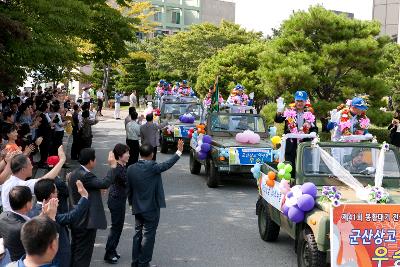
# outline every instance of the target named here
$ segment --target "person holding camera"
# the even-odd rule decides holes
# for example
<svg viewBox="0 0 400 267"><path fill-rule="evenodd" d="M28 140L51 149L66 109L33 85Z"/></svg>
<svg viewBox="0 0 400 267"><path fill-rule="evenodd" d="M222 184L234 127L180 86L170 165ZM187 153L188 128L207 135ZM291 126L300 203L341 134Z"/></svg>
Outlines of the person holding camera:
<svg viewBox="0 0 400 267"><path fill-rule="evenodd" d="M398 109L397 109L394 114L392 121L388 128L388 129L390 132L390 144L400 147L400 110Z"/></svg>

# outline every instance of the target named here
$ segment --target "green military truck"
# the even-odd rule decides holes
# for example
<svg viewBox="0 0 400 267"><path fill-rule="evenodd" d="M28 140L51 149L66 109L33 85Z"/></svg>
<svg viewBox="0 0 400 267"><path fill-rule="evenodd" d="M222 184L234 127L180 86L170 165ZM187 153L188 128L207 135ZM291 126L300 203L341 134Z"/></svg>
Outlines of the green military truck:
<svg viewBox="0 0 400 267"><path fill-rule="evenodd" d="M249 177L251 167L256 163L270 162L273 160L272 145L268 138L268 134L262 117L258 114L242 113L231 113L222 111L208 114L206 122L206 133L212 138L211 151L206 159L199 159L195 149L198 144L196 139L192 138L190 145L190 172L193 174L200 174L201 166L204 165L207 178L207 185L211 188L216 188L219 184L221 175L241 175L244 177ZM237 142L235 138L236 134L246 130L250 130L258 134L261 138L259 143L255 144L242 144Z"/></svg>
<svg viewBox="0 0 400 267"><path fill-rule="evenodd" d="M357 198L353 190L337 179L324 162L320 154L313 147L312 142L306 142L299 145L297 152L295 175L296 178L291 185L301 185L307 182L313 182L318 187L318 195L316 199L314 209L306 214L303 223L295 223L282 213L282 209L285 197L277 190L272 189L260 182L260 194L256 206L256 213L258 217L258 226L261 239L269 242L276 241L281 229L287 233L294 241L294 245L297 256L298 266L327 266L330 262L330 213L332 204L322 200L321 195L323 186L335 186L342 195L341 204L348 204L367 203ZM317 144L327 152L358 180L364 186L373 185L378 156L382 146L376 143L341 143L325 142ZM388 145L388 151L386 152L383 170L383 186L390 194L390 204L400 204L400 177L399 164L400 156L397 148ZM271 166L265 163L260 169L265 175L270 171L277 171ZM280 182L277 177L276 183Z"/></svg>
<svg viewBox="0 0 400 267"><path fill-rule="evenodd" d="M164 126L160 133L160 148L161 153L167 153L170 147L176 147L178 139L183 139L187 147L190 141L188 134L189 130L193 128L202 121L203 111L204 110L202 106L197 98L189 97L179 97L171 96L169 97L162 98L160 113L160 124ZM179 120L179 116L184 114L191 114L195 119L193 123L184 123Z"/></svg>

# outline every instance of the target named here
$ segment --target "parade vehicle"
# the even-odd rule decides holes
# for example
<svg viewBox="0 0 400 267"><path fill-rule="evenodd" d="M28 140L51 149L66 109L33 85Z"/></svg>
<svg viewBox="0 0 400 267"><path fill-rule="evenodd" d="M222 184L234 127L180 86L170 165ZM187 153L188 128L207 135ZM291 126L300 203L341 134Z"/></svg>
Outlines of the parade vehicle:
<svg viewBox="0 0 400 267"><path fill-rule="evenodd" d="M160 100L160 124L164 126L160 133L160 139L161 153L167 153L170 147L175 147L180 138L184 141L186 146L188 146L190 141L188 134L189 130L195 128L195 126L201 122L203 117L203 108L199 101L196 97L163 96ZM186 120L181 117L186 116L192 118Z"/></svg>
<svg viewBox="0 0 400 267"><path fill-rule="evenodd" d="M319 142L315 138L314 141L301 143L298 147L295 168L288 167L283 162L277 165L282 171L267 163L262 165L258 181L259 193L256 209L260 237L265 241L276 241L282 228L293 240L299 266L334 266L398 266L400 251L400 240L396 240L396 232L400 231L399 223L400 189L399 150L391 145L372 142ZM295 175L295 179L289 178L288 186L285 190L285 167ZM388 251L389 246L392 250Z"/></svg>
<svg viewBox="0 0 400 267"><path fill-rule="evenodd" d="M271 142L267 139L268 135L263 118L257 113L253 107L248 106L228 107L224 110L217 112L212 112L207 115L205 130L206 134L201 134L197 136L197 133L193 134L190 145L190 173L199 175L202 165L204 165L207 178L207 183L208 187L213 188L217 187L220 181L220 175L235 175L243 177L247 177L251 167L257 162L261 163L272 161L272 147ZM237 141L237 135L243 135L248 134L256 138L255 142L251 142L241 143ZM206 153L203 153L204 146L206 146ZM205 143L209 143L208 149ZM205 137L201 140L202 135Z"/></svg>

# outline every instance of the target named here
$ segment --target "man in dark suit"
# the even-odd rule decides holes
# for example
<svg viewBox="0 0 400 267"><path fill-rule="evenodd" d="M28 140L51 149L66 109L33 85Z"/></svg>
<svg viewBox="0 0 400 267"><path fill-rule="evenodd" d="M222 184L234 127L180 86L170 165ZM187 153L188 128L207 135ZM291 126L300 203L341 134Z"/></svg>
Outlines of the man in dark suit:
<svg viewBox="0 0 400 267"><path fill-rule="evenodd" d="M154 123L153 120L154 119L153 114L147 114L146 117L146 124L142 125L140 128L141 143L144 144L148 144L152 146L153 148L153 156L152 160L156 161L157 148L159 145L159 140L160 138L159 133L159 129L163 128L166 124L160 125Z"/></svg>
<svg viewBox="0 0 400 267"><path fill-rule="evenodd" d="M14 186L9 193L9 198L10 204L12 211L7 211L3 212L0 216L0 236L4 238L4 246L9 250L11 259L12 261L16 261L20 259L25 253L25 252L20 236L21 229L24 223L31 219L27 216L32 207L32 194L30 189L26 186Z"/></svg>
<svg viewBox="0 0 400 267"><path fill-rule="evenodd" d="M76 222L81 221L89 207L88 193L79 179L76 183L78 190L81 196L81 198L75 208L68 212L64 213L57 212L55 219L58 225L59 239L59 245L57 253L53 261L60 267L70 267L71 255L71 250L69 233L68 226L72 226ZM42 210L42 204L41 200L47 202L52 198L58 198L58 191L54 181L50 179L42 179L35 184L34 191L36 198L39 200L28 214L32 218L38 216Z"/></svg>
<svg viewBox="0 0 400 267"><path fill-rule="evenodd" d="M114 171L116 167L116 161L112 152L109 153L108 161L111 168L104 179L100 179L93 174L92 171L96 165L96 161L95 150L91 148L85 148L80 151L79 163L82 165L72 172L69 181L69 186L71 189L73 201L76 206L81 197L75 182L80 179L89 194L89 209L85 219L71 226L71 234L72 238L71 249L72 254L71 265L75 267L89 267L95 242L97 229L107 229L107 223L102 200L101 189L106 189L111 185L114 180Z"/></svg>
<svg viewBox="0 0 400 267"><path fill-rule="evenodd" d="M183 150L183 140L178 140L178 149L175 155L167 161L159 164L153 160L153 147L149 144L145 144L140 147L140 152L141 160L129 167L127 173L129 192L129 196L132 202L132 211L135 216L135 234L133 238L132 259L132 267L148 267L152 258L155 238L160 216L160 208L166 208L164 191L162 182L161 173L169 169L179 160Z"/></svg>

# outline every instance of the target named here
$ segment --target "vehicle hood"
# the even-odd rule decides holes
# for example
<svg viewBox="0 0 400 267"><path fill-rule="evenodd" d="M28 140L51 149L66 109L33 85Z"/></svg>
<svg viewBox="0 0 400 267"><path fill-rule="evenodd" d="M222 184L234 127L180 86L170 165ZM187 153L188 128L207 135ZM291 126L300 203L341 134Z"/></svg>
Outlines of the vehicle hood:
<svg viewBox="0 0 400 267"><path fill-rule="evenodd" d="M252 147L263 148L268 147L272 148L272 143L268 140L266 140L266 138L259 140L261 141L257 144L246 144L238 143L235 139L235 137L217 137L213 136L213 145L220 147Z"/></svg>
<svg viewBox="0 0 400 267"><path fill-rule="evenodd" d="M337 190L341 193L342 197L340 201L342 203L359 203L357 204L367 203L367 202L359 199L356 195L355 191L345 186L336 186ZM390 189L385 189L388 191L390 200L388 204L400 204L400 189L394 188L388 188ZM324 201L322 200L318 197L316 203L316 207L317 207L322 210L329 213L330 212L331 204L330 202ZM320 189L319 187L319 194L318 196L320 196L322 190L322 186Z"/></svg>

